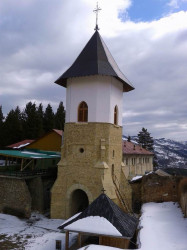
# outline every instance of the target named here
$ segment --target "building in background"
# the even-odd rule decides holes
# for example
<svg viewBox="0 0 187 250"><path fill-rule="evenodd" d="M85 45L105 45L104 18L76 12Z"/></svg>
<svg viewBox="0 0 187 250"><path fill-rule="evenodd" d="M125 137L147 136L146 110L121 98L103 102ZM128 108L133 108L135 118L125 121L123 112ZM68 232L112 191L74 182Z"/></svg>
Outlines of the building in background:
<svg viewBox="0 0 187 250"><path fill-rule="evenodd" d="M31 211L36 210L43 212L49 211L50 207L51 189L57 177L57 165L60 160L60 151L63 132L55 129L34 141L27 140L8 146L12 150L0 150L0 212L2 212L25 217L30 217Z"/></svg>
<svg viewBox="0 0 187 250"><path fill-rule="evenodd" d="M23 149L24 148L33 142L35 141L33 140L29 140L27 139L22 141L6 146L6 148L15 149Z"/></svg>
<svg viewBox="0 0 187 250"><path fill-rule="evenodd" d="M54 151L59 152L61 151L61 147L62 141L63 131L61 130L54 129L52 130L36 140L31 143L24 148L31 149L36 149L48 151Z"/></svg>
<svg viewBox="0 0 187 250"><path fill-rule="evenodd" d="M123 148L123 160L125 167L124 166L126 178L127 177L130 181L133 177L137 176L141 176L149 172L153 171L153 161L154 153L151 152L143 148L139 145L127 141L123 141L122 150Z"/></svg>

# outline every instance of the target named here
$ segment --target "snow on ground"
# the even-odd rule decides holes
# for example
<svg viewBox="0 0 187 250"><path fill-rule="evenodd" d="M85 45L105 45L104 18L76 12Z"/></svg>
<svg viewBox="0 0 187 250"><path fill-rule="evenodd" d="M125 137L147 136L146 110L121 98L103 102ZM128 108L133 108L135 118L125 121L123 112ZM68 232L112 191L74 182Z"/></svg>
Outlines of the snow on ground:
<svg viewBox="0 0 187 250"><path fill-rule="evenodd" d="M142 215L140 219L140 223L139 225L140 229L139 236L139 242L140 240L139 248L142 250L172 250L187 250L187 218L184 218L178 203L168 202L163 203L148 203L143 205L142 210Z"/></svg>
<svg viewBox="0 0 187 250"><path fill-rule="evenodd" d="M139 227L140 229L138 237L139 247L142 250L187 250L187 218L184 218L178 203L168 202L163 203L148 203L143 205L142 210L142 215L140 219ZM65 234L61 233L59 229L56 229L65 221L58 219L49 219L42 215L37 213L33 213L30 219L20 219L14 216L4 214L0 214L0 249L14 249L37 250L50 250L55 249L55 244L56 240L62 240L62 249L64 249L65 239ZM101 250L109 250L118 249L103 246L89 245L89 246L81 248L81 250L85 249L94 250L96 249ZM73 232L70 236L70 245L75 242L77 235Z"/></svg>
<svg viewBox="0 0 187 250"><path fill-rule="evenodd" d="M0 249L15 249L38 250L48 250L55 249L56 240L62 240L62 247L64 247L65 239L65 234L61 233L58 227L65 221L61 219L49 219L42 215L38 213L32 213L31 219L20 219L14 216L9 215L5 214L0 214ZM70 245L76 240L76 234L71 233L70 236Z"/></svg>

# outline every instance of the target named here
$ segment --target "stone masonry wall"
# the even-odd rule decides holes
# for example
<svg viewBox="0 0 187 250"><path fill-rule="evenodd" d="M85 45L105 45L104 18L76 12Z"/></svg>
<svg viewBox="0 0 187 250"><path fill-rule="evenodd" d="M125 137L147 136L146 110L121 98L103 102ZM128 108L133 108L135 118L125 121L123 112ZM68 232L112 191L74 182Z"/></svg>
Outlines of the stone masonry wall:
<svg viewBox="0 0 187 250"><path fill-rule="evenodd" d="M31 203L31 208L32 210L36 210L42 213L44 209L44 200L43 195L44 197L43 190L43 186L41 177L37 177L35 178L34 178L26 180L31 197L32 202Z"/></svg>
<svg viewBox="0 0 187 250"><path fill-rule="evenodd" d="M52 189L51 212L51 218L67 218L72 215L69 213L70 209L70 205L72 205L71 198L73 191L77 189L81 189L87 194L89 202L90 203L100 195L104 187L106 193L112 200L116 201L117 198L114 185L112 179L112 171L120 182L122 158L122 128L113 124L101 123L66 123L65 126L64 139L64 143L62 148L61 159L58 165L58 177Z"/></svg>
<svg viewBox="0 0 187 250"><path fill-rule="evenodd" d="M151 175L146 175L142 178L141 195L142 203L150 202L154 202L173 201L178 201L177 189L178 185L177 179L172 177L165 177L154 174L149 174Z"/></svg>
<svg viewBox="0 0 187 250"><path fill-rule="evenodd" d="M185 217L187 217L187 178L184 178L180 181L178 191L179 198L179 202L180 204Z"/></svg>
<svg viewBox="0 0 187 250"><path fill-rule="evenodd" d="M131 183L132 191L133 210L136 212L139 212L141 208L141 204L149 202L166 202L171 201L175 202L179 200L178 195L178 187L180 179L176 177L160 176L156 174L151 174L143 176L143 178L137 181Z"/></svg>
<svg viewBox="0 0 187 250"><path fill-rule="evenodd" d="M22 217L26 217L29 218L31 213L31 197L27 186L25 181L26 180L9 177L1 177L0 175L0 212L11 214Z"/></svg>

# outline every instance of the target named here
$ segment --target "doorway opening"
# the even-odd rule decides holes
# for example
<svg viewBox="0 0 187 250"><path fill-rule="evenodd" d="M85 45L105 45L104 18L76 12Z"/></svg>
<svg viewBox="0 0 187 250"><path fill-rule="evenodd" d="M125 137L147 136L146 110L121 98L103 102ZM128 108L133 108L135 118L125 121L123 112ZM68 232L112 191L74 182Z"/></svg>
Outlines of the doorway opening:
<svg viewBox="0 0 187 250"><path fill-rule="evenodd" d="M88 197L86 193L82 190L80 189L78 189L74 191L71 196L71 203L70 201L71 216L73 216L75 214L79 213L83 211L88 207L89 203Z"/></svg>

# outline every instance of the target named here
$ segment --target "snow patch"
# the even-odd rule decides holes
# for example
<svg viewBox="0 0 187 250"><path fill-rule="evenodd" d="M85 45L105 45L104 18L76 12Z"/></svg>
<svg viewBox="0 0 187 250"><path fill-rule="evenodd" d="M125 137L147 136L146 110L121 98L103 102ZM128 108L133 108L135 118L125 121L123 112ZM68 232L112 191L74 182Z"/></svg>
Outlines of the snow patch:
<svg viewBox="0 0 187 250"><path fill-rule="evenodd" d="M142 176L136 176L132 178L131 181L134 181L142 178Z"/></svg>
<svg viewBox="0 0 187 250"><path fill-rule="evenodd" d="M185 219L178 204L179 203L167 202L162 203L148 203L143 205L142 210L142 214L139 225L140 231L138 237L139 248L142 250L167 250L165 249L172 250L187 250L187 219Z"/></svg>
<svg viewBox="0 0 187 250"><path fill-rule="evenodd" d="M120 248L116 248L107 246L91 245L88 245L88 246L78 249L79 250L88 250L86 249L93 250L116 250Z"/></svg>
<svg viewBox="0 0 187 250"><path fill-rule="evenodd" d="M64 229L67 230L81 232L85 232L99 234L115 236L122 236L120 232L106 219L104 217L96 216L92 216L81 219L80 219L65 227Z"/></svg>

